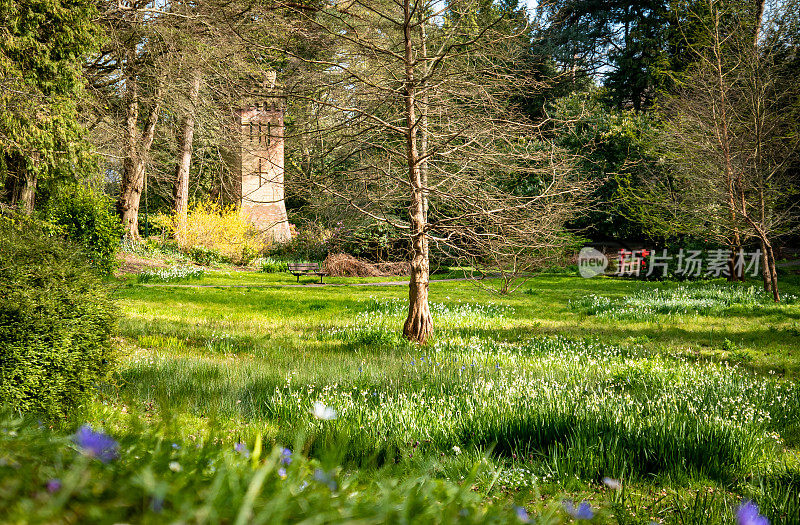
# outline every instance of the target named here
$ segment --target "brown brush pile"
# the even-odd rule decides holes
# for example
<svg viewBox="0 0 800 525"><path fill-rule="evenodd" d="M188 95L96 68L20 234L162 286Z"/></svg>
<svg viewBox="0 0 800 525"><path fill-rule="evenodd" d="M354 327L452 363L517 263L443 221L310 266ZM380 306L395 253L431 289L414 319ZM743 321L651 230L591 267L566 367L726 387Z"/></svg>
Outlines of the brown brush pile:
<svg viewBox="0 0 800 525"><path fill-rule="evenodd" d="M377 277L399 275L409 275L410 271L410 264L406 262L388 262L375 264L365 260L357 258L347 254L330 254L323 263L323 268L330 276L345 277Z"/></svg>
<svg viewBox="0 0 800 525"><path fill-rule="evenodd" d="M387 276L409 276L411 272L411 267L410 263L406 261L400 262L382 262L375 265L380 272Z"/></svg>

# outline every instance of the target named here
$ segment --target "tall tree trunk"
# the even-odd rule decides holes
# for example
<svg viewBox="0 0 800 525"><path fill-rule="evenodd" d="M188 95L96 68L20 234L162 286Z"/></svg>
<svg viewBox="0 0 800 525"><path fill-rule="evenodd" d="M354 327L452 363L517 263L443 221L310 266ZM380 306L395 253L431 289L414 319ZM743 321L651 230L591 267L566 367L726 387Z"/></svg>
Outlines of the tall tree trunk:
<svg viewBox="0 0 800 525"><path fill-rule="evenodd" d="M762 20L764 11L765 4L765 0L755 0L756 2L755 22L754 27L754 38L753 43L754 47L758 48L758 41L760 36L762 24Z"/></svg>
<svg viewBox="0 0 800 525"><path fill-rule="evenodd" d="M737 224L735 183L731 147L731 142L728 118L727 97L727 88L722 58L723 51L719 31L719 18L715 17L714 47L715 63L715 77L717 83L718 95L717 99L719 115L715 120L717 138L724 160L724 169L729 211L733 233L732 241L730 246L731 254L729 261L729 268L728 281L734 281L743 280L743 275L741 275L736 264L736 259L742 245L739 229Z"/></svg>
<svg viewBox="0 0 800 525"><path fill-rule="evenodd" d="M136 241L140 240L138 228L138 217L141 194L143 190L145 181L145 167L146 157L152 145L156 122L160 111L160 82L157 87L154 100L144 127L144 132L140 132L138 125L139 115L139 102L138 80L132 65L126 64L126 91L125 98L126 110L125 139L125 157L119 197L116 207L122 223L124 237Z"/></svg>
<svg viewBox="0 0 800 525"><path fill-rule="evenodd" d="M423 344L432 331L432 319L428 302L429 280L429 266L425 212L425 195L417 145L417 126L415 110L415 100L416 92L412 43L411 10L408 0L404 0L403 7L404 11L405 81L406 152L411 198L409 213L411 227L412 247L411 273L409 287L409 312L403 328L404 337Z"/></svg>
<svg viewBox="0 0 800 525"><path fill-rule="evenodd" d="M419 85L423 89L420 125L420 152L421 160L420 165L421 179L423 191L423 208L425 224L428 224L428 210L429 206L428 197L428 129L429 95L426 86L427 77L429 73L428 63L424 61L422 70L423 80ZM423 13L420 9L420 35L421 55L423 60L427 60L427 47L426 34ZM429 260L429 244L426 236L425 243L425 255Z"/></svg>
<svg viewBox="0 0 800 525"><path fill-rule="evenodd" d="M176 221L175 238L179 241L184 237L186 228L188 205L188 198L189 176L191 162L196 110L201 80L201 73L199 69L194 69L191 74L191 82L189 88L189 103L181 124L181 135L179 141L179 158L176 168L173 194L174 198L173 208Z"/></svg>

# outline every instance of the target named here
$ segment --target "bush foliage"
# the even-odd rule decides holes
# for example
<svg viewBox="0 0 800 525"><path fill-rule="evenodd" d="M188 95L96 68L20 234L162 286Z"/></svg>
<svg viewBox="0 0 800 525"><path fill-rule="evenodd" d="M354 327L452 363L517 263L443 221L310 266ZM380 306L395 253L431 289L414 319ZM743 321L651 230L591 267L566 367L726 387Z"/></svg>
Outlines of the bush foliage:
<svg viewBox="0 0 800 525"><path fill-rule="evenodd" d="M111 359L110 337L115 318L114 307L106 288L91 269L85 256L77 247L45 234L41 228L29 221L21 222L0 217L0 344L0 400L15 410L42 413L54 418L67 416L88 397L94 385L108 373Z"/></svg>
<svg viewBox="0 0 800 525"><path fill-rule="evenodd" d="M110 273L116 268L116 255L119 248L122 231L119 219L113 211L108 197L84 185L71 184L64 187L49 199L45 215L46 221L54 227L55 231L81 246L93 266L103 272Z"/></svg>

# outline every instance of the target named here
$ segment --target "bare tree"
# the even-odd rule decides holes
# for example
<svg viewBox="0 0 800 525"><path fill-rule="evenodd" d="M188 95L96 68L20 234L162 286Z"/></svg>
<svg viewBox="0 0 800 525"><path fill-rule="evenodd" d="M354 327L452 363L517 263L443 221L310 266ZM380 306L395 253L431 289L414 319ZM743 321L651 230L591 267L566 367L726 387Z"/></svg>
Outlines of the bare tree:
<svg viewBox="0 0 800 525"><path fill-rule="evenodd" d="M149 0L134 0L130 1L106 3L100 19L109 37L102 51L91 60L86 69L90 88L97 101L92 121L89 125L93 139L100 152L122 161L120 187L116 208L122 222L125 237L139 240L138 215L142 192L145 186L148 161L162 107L166 77L161 60L165 53L164 42L157 28L160 21L158 4Z"/></svg>
<svg viewBox="0 0 800 525"><path fill-rule="evenodd" d="M773 243L776 237L790 232L796 227L800 205L797 200L798 190L795 186L792 172L800 147L797 104L800 99L800 90L794 77L783 68L777 52L780 48L782 25L774 23L776 19L790 14L778 8L769 9L769 15L764 15L763 1L757 14L754 45L743 45L738 53L742 70L741 80L737 88L737 103L733 105L737 135L737 148L740 152L738 168L742 175L737 179L735 210L758 240L762 254L762 272L765 290L771 292L776 302L780 300ZM770 28L759 37L759 29L765 25ZM791 4L784 3L777 7L792 9Z"/></svg>
<svg viewBox="0 0 800 525"><path fill-rule="evenodd" d="M410 341L425 342L433 328L428 302L431 242L464 253L478 253L477 245L508 240L513 246L560 225L536 221L557 201L567 210L584 188L565 153L556 150L545 141L537 125L523 117L511 101L514 95L542 87L517 70L519 48L514 45L516 33L509 31L502 16L490 16L486 24L476 25L474 14L482 8L480 1L460 0L444 4L428 0L370 1L354 0L315 10L291 10L297 34L328 41L334 52L328 57L310 57L290 50L293 69L286 72L287 96L307 107L306 120L295 127L307 137L321 161L315 173L305 173L309 186L375 220L388 222L407 234L412 248L408 315L402 332Z"/></svg>
<svg viewBox="0 0 800 525"><path fill-rule="evenodd" d="M733 10L730 5L717 0L707 0L707 16L703 17L708 45L695 51L699 60L684 80L681 89L666 105L666 123L659 141L666 167L640 188L629 188L628 195L637 208L640 219L661 233L681 233L719 242L731 248L729 271L734 278L741 269L735 254L748 239L756 239L761 248L764 286L779 301L773 246L775 237L789 232L796 222L798 206L790 174L791 164L798 150L796 107L798 92L795 82L787 78L775 60L773 35L752 37L763 24L761 11ZM776 7L771 16L781 16Z"/></svg>
<svg viewBox="0 0 800 525"><path fill-rule="evenodd" d="M199 137L205 156L213 157L210 171L217 172L219 188L211 188L215 198L234 192L226 165L225 150L234 138L232 127L234 111L254 98L270 64L262 48L248 46L248 39L269 41L275 26L253 17L249 3L208 0L201 2L135 0L105 3L101 19L109 37L103 51L88 65L88 75L96 103L90 128L96 148L108 158L119 163L120 186L117 210L123 222L126 238L139 239L138 220L142 191L148 186L162 202L172 203L177 219L176 234L183 230L189 198L193 151Z"/></svg>

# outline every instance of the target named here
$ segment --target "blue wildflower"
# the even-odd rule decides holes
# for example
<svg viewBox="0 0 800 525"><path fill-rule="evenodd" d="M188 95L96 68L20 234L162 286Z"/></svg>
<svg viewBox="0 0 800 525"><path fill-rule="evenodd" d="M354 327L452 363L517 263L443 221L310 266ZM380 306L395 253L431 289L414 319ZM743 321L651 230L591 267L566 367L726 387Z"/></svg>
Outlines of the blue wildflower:
<svg viewBox="0 0 800 525"><path fill-rule="evenodd" d="M234 450L246 458L250 458L250 452L248 448L245 444L241 442L237 442L234 447Z"/></svg>
<svg viewBox="0 0 800 525"><path fill-rule="evenodd" d="M524 507L519 506L515 506L514 509L517 517L520 521L524 523L528 523L530 520L529 515L527 511Z"/></svg>
<svg viewBox="0 0 800 525"><path fill-rule="evenodd" d="M281 461L284 465L288 465L291 464L292 460L292 452L291 450L287 448L283 448L281 451Z"/></svg>
<svg viewBox="0 0 800 525"><path fill-rule="evenodd" d="M48 492L53 493L57 492L61 489L62 485L62 484L61 480L57 478L52 478L54 479L50 479L47 483L47 488Z"/></svg>
<svg viewBox="0 0 800 525"><path fill-rule="evenodd" d="M280 468L279 468L277 472L280 478L285 479L287 475L286 469L282 467Z"/></svg>
<svg viewBox="0 0 800 525"><path fill-rule="evenodd" d="M738 507L736 515L737 525L769 525L769 522L767 518L759 514L759 510L756 504L749 500L744 502Z"/></svg>
<svg viewBox="0 0 800 525"><path fill-rule="evenodd" d="M84 454L98 459L104 463L106 463L118 457L118 443L111 437L101 432L96 432L88 425L82 425L73 437L73 441L81 449Z"/></svg>
<svg viewBox="0 0 800 525"><path fill-rule="evenodd" d="M176 443L172 443L172 445L171 445L173 449L178 450L180 449L180 446Z"/></svg>
<svg viewBox="0 0 800 525"><path fill-rule="evenodd" d="M573 502L569 500L565 500L563 504L565 511L576 520L591 520L594 516L594 514L589 503L584 501L579 504L577 508L574 506Z"/></svg>

